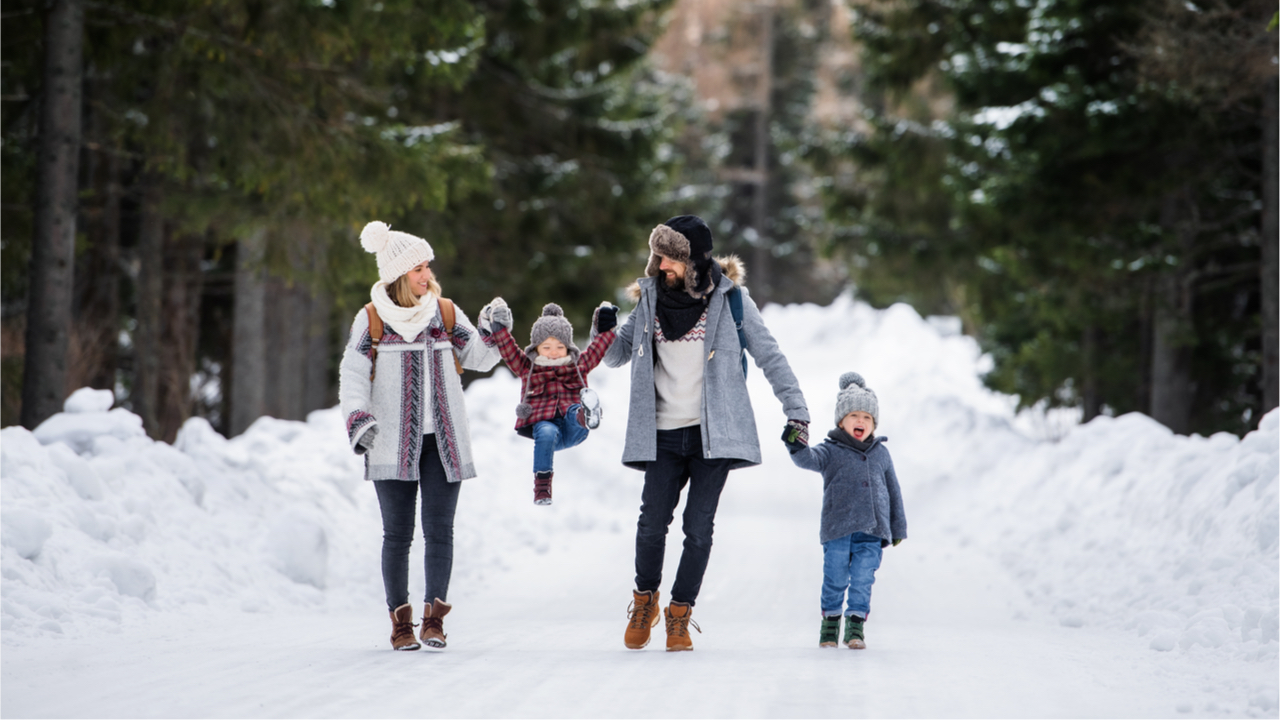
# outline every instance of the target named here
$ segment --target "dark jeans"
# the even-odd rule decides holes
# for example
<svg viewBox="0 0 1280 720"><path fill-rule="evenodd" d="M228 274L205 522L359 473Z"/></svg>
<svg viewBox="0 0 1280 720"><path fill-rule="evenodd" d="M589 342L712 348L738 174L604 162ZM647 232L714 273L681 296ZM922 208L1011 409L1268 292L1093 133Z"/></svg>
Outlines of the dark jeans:
<svg viewBox="0 0 1280 720"><path fill-rule="evenodd" d="M689 492L683 518L683 550L671 594L672 601L693 605L700 590L711 548L715 513L732 461L728 459L709 460L703 457L700 426L693 426L674 430L657 430L657 458L647 464L636 538L636 589L642 592L658 590L661 580L667 531L679 501L681 492L688 484Z"/></svg>
<svg viewBox="0 0 1280 720"><path fill-rule="evenodd" d="M434 435L428 435L424 437L419 467L420 481L382 480L374 482L380 506L383 526L382 572L388 609L392 611L409 600L408 577L409 554L415 528L415 509L419 486L422 491L421 516L424 542L425 604L437 599L447 600L453 557L453 525L460 483L449 483L439 456Z"/></svg>

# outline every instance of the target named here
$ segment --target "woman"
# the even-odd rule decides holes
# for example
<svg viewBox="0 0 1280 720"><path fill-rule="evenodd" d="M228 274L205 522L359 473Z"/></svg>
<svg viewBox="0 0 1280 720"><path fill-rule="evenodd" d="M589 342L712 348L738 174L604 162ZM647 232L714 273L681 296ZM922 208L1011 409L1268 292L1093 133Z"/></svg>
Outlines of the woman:
<svg viewBox="0 0 1280 720"><path fill-rule="evenodd" d="M465 404L459 374L462 367L485 372L501 359L497 350L486 343L462 311L440 297L441 290L429 266L434 252L424 239L392 230L382 222L370 222L360 234L363 248L376 254L380 280L371 289L372 302L356 315L340 367L340 400L352 449L365 457L365 475L376 487L383 522L382 573L393 630L391 641L394 650L417 650L421 646L414 636L408 585L408 559L414 531L416 498L420 487L426 587L420 640L431 648L445 648L442 620L452 607L446 602L453 555L453 523L461 480L475 477Z"/></svg>

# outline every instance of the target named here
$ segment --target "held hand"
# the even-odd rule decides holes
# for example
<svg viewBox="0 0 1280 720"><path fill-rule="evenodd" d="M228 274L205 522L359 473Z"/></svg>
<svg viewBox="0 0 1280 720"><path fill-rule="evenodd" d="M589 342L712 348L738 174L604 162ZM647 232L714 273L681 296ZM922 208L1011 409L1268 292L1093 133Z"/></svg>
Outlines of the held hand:
<svg viewBox="0 0 1280 720"><path fill-rule="evenodd" d="M789 419L782 434L782 439L792 454L804 449L808 446L808 421Z"/></svg>
<svg viewBox="0 0 1280 720"><path fill-rule="evenodd" d="M504 328L509 331L513 324L512 312L503 299L499 297L494 299L490 304L491 310L491 326L494 333L500 328Z"/></svg>
<svg viewBox="0 0 1280 720"><path fill-rule="evenodd" d="M607 301L595 310L593 321L593 326L597 334L603 333L613 329L617 326L617 318L618 308Z"/></svg>

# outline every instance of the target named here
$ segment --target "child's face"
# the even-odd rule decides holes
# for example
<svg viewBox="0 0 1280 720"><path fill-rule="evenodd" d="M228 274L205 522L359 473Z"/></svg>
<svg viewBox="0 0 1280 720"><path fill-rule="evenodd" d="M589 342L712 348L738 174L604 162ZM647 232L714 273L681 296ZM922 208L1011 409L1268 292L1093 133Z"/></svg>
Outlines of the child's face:
<svg viewBox="0 0 1280 720"><path fill-rule="evenodd" d="M857 440L864 441L871 437L875 428L875 424L871 415L865 412L859 411L855 411L845 416L840 423L840 428Z"/></svg>
<svg viewBox="0 0 1280 720"><path fill-rule="evenodd" d="M540 356L553 360L562 358L567 355L567 349L565 345L557 339L552 337L545 340L537 346L536 350Z"/></svg>

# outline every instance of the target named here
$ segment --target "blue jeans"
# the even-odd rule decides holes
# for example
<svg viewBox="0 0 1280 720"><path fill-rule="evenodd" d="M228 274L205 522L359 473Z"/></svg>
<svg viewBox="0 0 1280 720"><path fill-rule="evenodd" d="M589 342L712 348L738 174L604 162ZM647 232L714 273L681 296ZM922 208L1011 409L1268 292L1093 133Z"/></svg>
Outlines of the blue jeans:
<svg viewBox="0 0 1280 720"><path fill-rule="evenodd" d="M824 565L824 577L821 598L822 616L836 616L841 615L847 589L847 610L842 614L867 617L870 609L871 589L882 558L881 538L865 533L855 533L823 543Z"/></svg>
<svg viewBox="0 0 1280 720"><path fill-rule="evenodd" d="M667 533L683 490L688 484L689 490L683 518L684 544L671 593L671 601L693 605L698 595L709 559L716 511L733 459L705 459L703 455L700 426L657 431L655 460L647 463L636 537L636 589L642 592L658 590L661 581Z"/></svg>
<svg viewBox="0 0 1280 720"><path fill-rule="evenodd" d="M424 542L425 604L437 598L447 601L453 558L453 525L461 483L449 483L438 452L435 435L425 435L419 465L420 481L382 480L374 481L383 522L382 571L388 609L392 611L409 600L409 555L415 529L415 513L419 488L422 496L420 512Z"/></svg>
<svg viewBox="0 0 1280 720"><path fill-rule="evenodd" d="M569 406L565 416L535 423L532 432L535 444L534 451L534 473L553 471L553 456L554 452L572 448L583 442L589 434L589 430L578 423L577 416L580 403Z"/></svg>

